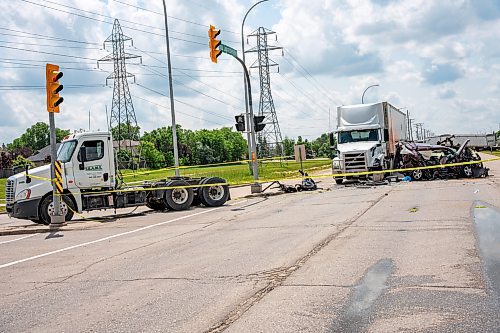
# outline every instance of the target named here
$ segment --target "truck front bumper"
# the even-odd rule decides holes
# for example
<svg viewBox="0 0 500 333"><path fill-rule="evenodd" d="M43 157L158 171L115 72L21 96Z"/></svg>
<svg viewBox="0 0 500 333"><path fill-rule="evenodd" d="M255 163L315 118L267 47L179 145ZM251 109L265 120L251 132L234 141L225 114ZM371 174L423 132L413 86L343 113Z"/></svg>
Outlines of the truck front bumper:
<svg viewBox="0 0 500 333"><path fill-rule="evenodd" d="M38 219L38 208L41 198L35 198L33 199L29 199L21 202L17 202L6 206L6 210L11 217L22 219Z"/></svg>

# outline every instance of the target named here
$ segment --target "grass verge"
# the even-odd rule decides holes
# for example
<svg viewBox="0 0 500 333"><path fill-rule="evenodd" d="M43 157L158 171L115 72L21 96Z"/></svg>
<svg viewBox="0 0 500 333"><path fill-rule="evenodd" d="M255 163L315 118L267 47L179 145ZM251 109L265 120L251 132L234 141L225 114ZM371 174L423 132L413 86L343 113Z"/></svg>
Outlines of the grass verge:
<svg viewBox="0 0 500 333"><path fill-rule="evenodd" d="M199 166L179 169L182 176L187 176L195 178L200 177L219 177L225 179L232 185L237 185L246 184L252 182L253 178L249 171L249 167L247 163L242 163L223 166L206 166L208 167ZM293 178L299 178L300 163L292 161L278 162L280 161L266 161L259 164L259 179L263 181ZM140 182L148 180L152 181L174 176L174 170L166 169L168 170L160 170L140 171L134 174L129 171L124 171L124 178L125 183L129 183ZM331 163L331 159L316 159L314 160L308 160L303 162L303 167L305 171L311 173L317 170L325 169L330 167Z"/></svg>

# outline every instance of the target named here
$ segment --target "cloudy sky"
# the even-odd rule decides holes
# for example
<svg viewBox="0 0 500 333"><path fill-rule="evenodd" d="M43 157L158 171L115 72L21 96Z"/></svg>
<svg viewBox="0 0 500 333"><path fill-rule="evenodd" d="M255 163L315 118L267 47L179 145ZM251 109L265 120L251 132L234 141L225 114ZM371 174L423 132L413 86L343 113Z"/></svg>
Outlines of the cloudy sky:
<svg viewBox="0 0 500 333"><path fill-rule="evenodd" d="M245 25L245 36L262 26L276 32L277 40L270 36L269 43L284 49L270 54L279 67L272 67L271 86L283 136L314 138L334 127L336 106L360 103L363 90L371 84L380 84L366 92L365 102L387 101L410 112L413 119L436 133L477 133L498 130L500 119L500 43L497 38L500 27L500 0L271 0L258 5L250 14ZM97 62L112 52L112 45L102 43L112 32L114 18L119 20L124 34L134 40L125 44L125 51L142 57L129 60L127 71L136 75L129 85L139 125L145 131L170 124L162 0L0 0L0 144L10 142L37 121L49 121L45 106L45 62L61 65L65 88L61 94L65 100L56 119L57 127L74 130L87 129L90 110L92 130L106 129L106 110L112 107L113 81L105 79L113 70L113 63ZM241 20L255 0L166 0L171 41L175 104L178 124L191 129L233 126L235 116L244 110L241 66L227 55L220 56L218 65L209 60L207 29L210 23L221 29L220 40L241 52ZM255 107L258 111L259 90L258 70L251 69ZM250 37L244 49L255 47L255 39ZM256 54L247 54L247 64L252 65Z"/></svg>

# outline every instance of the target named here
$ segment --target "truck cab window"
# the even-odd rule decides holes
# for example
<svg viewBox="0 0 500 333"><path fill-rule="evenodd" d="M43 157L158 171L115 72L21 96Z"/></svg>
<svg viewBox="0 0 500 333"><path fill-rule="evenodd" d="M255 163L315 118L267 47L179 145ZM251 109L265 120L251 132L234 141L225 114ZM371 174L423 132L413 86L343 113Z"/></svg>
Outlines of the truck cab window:
<svg viewBox="0 0 500 333"><path fill-rule="evenodd" d="M62 143L58 151L57 158L60 161L64 163L69 161L71 158L77 144L77 141L73 140L71 141L67 141Z"/></svg>
<svg viewBox="0 0 500 333"><path fill-rule="evenodd" d="M86 157L86 161L94 161L103 158L104 154L104 142L100 140L95 140L91 141L85 141L82 145L82 147L85 147ZM78 157L78 161L81 162L81 157L79 152Z"/></svg>
<svg viewBox="0 0 500 333"><path fill-rule="evenodd" d="M370 130L349 131L341 132L339 134L339 143L349 143L353 142L372 141L378 141L379 139L378 129L372 129Z"/></svg>

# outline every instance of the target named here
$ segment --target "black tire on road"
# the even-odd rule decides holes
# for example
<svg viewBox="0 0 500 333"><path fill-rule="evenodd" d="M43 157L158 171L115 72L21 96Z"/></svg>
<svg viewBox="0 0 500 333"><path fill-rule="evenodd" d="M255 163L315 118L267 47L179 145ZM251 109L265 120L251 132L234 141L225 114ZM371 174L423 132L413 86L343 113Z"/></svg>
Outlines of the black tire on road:
<svg viewBox="0 0 500 333"><path fill-rule="evenodd" d="M337 185L342 185L343 183L343 178L334 178Z"/></svg>
<svg viewBox="0 0 500 333"><path fill-rule="evenodd" d="M167 189L164 194L164 200L167 207L171 210L180 211L189 209L193 201L194 197L193 189L186 186L190 186L187 182L180 180L171 180L173 181L167 182L166 187L177 187L179 188Z"/></svg>
<svg viewBox="0 0 500 333"><path fill-rule="evenodd" d="M49 212L53 209L53 195L49 195L43 199L40 204L39 209L39 221L38 223L42 224L49 225L51 221ZM65 221L71 221L74 215L73 211L76 210L75 204L73 202L68 196L62 196L61 206L61 210L66 213L65 217ZM69 210L68 206L71 208Z"/></svg>
<svg viewBox="0 0 500 333"><path fill-rule="evenodd" d="M205 206L210 207L217 207L222 205L228 200L229 196L229 189L228 185L218 185L228 183L224 179L217 177L210 177L212 178L207 178L200 182L200 185L205 185L214 184L214 186L203 186L199 188L199 192L200 200Z"/></svg>

